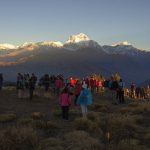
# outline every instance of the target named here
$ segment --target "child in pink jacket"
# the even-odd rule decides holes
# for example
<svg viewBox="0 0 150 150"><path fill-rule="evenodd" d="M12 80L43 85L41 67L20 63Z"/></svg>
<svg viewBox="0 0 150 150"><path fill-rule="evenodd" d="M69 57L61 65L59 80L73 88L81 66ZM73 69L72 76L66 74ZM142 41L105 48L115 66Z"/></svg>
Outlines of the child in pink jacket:
<svg viewBox="0 0 150 150"><path fill-rule="evenodd" d="M66 86L60 95L59 99L59 103L62 109L62 117L64 120L68 120L69 118L69 107L71 104L71 98L68 91L67 87Z"/></svg>

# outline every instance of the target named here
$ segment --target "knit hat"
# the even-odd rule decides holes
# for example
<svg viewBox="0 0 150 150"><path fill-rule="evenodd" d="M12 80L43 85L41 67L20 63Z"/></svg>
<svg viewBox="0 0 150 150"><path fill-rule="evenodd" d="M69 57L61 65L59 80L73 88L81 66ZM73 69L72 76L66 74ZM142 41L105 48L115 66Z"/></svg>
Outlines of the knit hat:
<svg viewBox="0 0 150 150"><path fill-rule="evenodd" d="M82 88L87 89L87 84L84 83L82 86Z"/></svg>

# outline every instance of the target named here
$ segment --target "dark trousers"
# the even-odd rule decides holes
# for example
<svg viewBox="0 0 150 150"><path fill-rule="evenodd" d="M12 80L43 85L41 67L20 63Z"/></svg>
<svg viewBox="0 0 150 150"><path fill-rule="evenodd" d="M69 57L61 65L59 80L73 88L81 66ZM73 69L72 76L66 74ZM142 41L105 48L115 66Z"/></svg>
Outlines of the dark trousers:
<svg viewBox="0 0 150 150"><path fill-rule="evenodd" d="M45 84L45 91L48 91L49 87L49 84Z"/></svg>
<svg viewBox="0 0 150 150"><path fill-rule="evenodd" d="M62 118L66 120L70 119L69 118L69 106L62 106Z"/></svg>
<svg viewBox="0 0 150 150"><path fill-rule="evenodd" d="M80 95L75 95L74 104L75 105L77 105L77 100L79 96Z"/></svg>
<svg viewBox="0 0 150 150"><path fill-rule="evenodd" d="M123 90L119 90L118 93L119 103L124 103L124 91Z"/></svg>
<svg viewBox="0 0 150 150"><path fill-rule="evenodd" d="M29 89L29 95L31 101L33 97L33 93L34 89Z"/></svg>

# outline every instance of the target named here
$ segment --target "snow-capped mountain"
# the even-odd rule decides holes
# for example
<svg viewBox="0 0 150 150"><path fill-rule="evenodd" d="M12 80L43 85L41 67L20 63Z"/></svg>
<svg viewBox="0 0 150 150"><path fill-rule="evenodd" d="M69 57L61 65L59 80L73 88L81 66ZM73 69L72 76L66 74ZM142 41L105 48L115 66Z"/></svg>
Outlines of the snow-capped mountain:
<svg viewBox="0 0 150 150"><path fill-rule="evenodd" d="M31 51L36 49L39 48L51 48L49 47L59 48L63 47L63 44L61 42L57 41L58 42L52 41L45 41L36 43L28 42L27 42L19 46L18 49L22 49L31 50Z"/></svg>
<svg viewBox="0 0 150 150"><path fill-rule="evenodd" d="M133 56L137 56L141 54L148 53L148 51L143 51L145 50L138 49L134 47L129 43L126 41L125 42L121 42L111 45L113 46L104 45L103 47L105 52L109 54L117 54L126 55Z"/></svg>
<svg viewBox="0 0 150 150"><path fill-rule="evenodd" d="M46 41L37 43L38 45L39 46L44 46L55 47L59 48L63 47L63 44L59 41Z"/></svg>
<svg viewBox="0 0 150 150"><path fill-rule="evenodd" d="M70 36L69 38L64 44L58 41L46 41L34 43L32 42L27 42L19 46L15 46L10 44L0 44L0 54L7 54L13 51L14 50L23 50L32 51L38 49L46 49L48 50L50 48L63 48L69 50L74 51L85 48L89 48L100 49L107 53L108 54L116 54L127 55L136 56L142 53L147 53L147 51L141 50L134 47L129 43L127 41L121 42L116 43L111 46L106 45L102 46L101 46L95 41L90 39L87 35L83 33L78 33L80 34ZM7 52L5 51L1 51L3 50L7 50Z"/></svg>
<svg viewBox="0 0 150 150"><path fill-rule="evenodd" d="M150 61L150 52L141 50L134 47L127 42L120 42L111 46L101 46L95 41L90 39L87 35L81 33L76 35L71 36L64 44L60 42L50 41L46 41L34 43L25 43L17 47L8 45L1 44L2 48L4 48L0 50L0 70L5 74L6 80L12 79L16 79L17 72L30 72L30 73L34 72L40 76L44 73L48 73L49 72L53 74L61 73L68 76L71 75L84 76L92 73L96 73L100 74L109 75L117 72L121 74L126 81L131 82L134 78L134 81L142 82L142 80L148 79L150 75L149 67Z"/></svg>
<svg viewBox="0 0 150 150"><path fill-rule="evenodd" d="M122 42L113 43L112 46L130 46L132 44L127 41L124 41Z"/></svg>
<svg viewBox="0 0 150 150"><path fill-rule="evenodd" d="M6 44L0 44L0 50L3 50L14 49L17 47L15 46L14 45L5 43Z"/></svg>
<svg viewBox="0 0 150 150"><path fill-rule="evenodd" d="M90 39L86 34L82 33L79 34L70 36L68 40L65 42L66 44L71 43L78 43L84 41L89 41Z"/></svg>
<svg viewBox="0 0 150 150"><path fill-rule="evenodd" d="M81 33L79 34L70 36L68 40L67 40L63 46L68 49L71 50L75 50L73 51L83 48L90 48L88 47L93 48L101 48L101 47L96 41L92 40L90 40L90 38L85 34Z"/></svg>

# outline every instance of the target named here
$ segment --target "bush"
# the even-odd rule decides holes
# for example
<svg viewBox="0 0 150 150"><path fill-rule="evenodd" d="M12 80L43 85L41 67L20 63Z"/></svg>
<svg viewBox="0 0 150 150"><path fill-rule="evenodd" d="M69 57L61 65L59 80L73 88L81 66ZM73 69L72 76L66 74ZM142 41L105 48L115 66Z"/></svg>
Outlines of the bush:
<svg viewBox="0 0 150 150"><path fill-rule="evenodd" d="M118 144L116 149L113 150L147 150L149 149L145 146L144 145L140 145L137 140L133 139L129 140L123 140L118 143L120 144Z"/></svg>
<svg viewBox="0 0 150 150"><path fill-rule="evenodd" d="M31 150L37 145L38 141L37 135L35 131L31 127L17 128L13 127L13 128L5 130L0 132L0 149L3 150L27 150L25 149Z"/></svg>
<svg viewBox="0 0 150 150"><path fill-rule="evenodd" d="M102 146L101 142L96 139L89 136L89 134L84 131L76 131L69 133L66 135L65 136L65 140L67 144L66 147L67 150L101 150L103 146Z"/></svg>
<svg viewBox="0 0 150 150"><path fill-rule="evenodd" d="M102 118L102 119L99 123L99 125L102 130L104 134L103 138L104 142L107 141L106 136L108 132L109 134L109 139L112 143L117 144L120 140L132 138L137 137L138 131L141 130L141 127L137 125L135 120L137 119L134 120L133 117L129 116L116 115L112 114L114 115L107 116L106 118Z"/></svg>
<svg viewBox="0 0 150 150"><path fill-rule="evenodd" d="M63 144L61 140L59 139L53 138L49 138L47 139L43 139L45 140L41 141L37 149L38 150L63 150L62 144Z"/></svg>
<svg viewBox="0 0 150 150"><path fill-rule="evenodd" d="M101 137L102 135L102 131L99 125L97 124L99 123L93 122L90 120L83 118L79 118L74 121L74 126L76 130L81 130L86 131L93 135L93 136L97 136Z"/></svg>
<svg viewBox="0 0 150 150"><path fill-rule="evenodd" d="M23 118L17 121L17 123L18 126L32 126L33 124L33 122L34 120L30 118Z"/></svg>
<svg viewBox="0 0 150 150"><path fill-rule="evenodd" d="M35 119L43 119L45 115L43 114L45 113L37 112L33 112L32 114L32 118Z"/></svg>
<svg viewBox="0 0 150 150"><path fill-rule="evenodd" d="M97 112L96 112L90 111L92 112L89 112L87 116L89 120L93 121L94 122L100 121L99 120L99 116L101 115Z"/></svg>
<svg viewBox="0 0 150 150"><path fill-rule="evenodd" d="M105 112L106 113L110 111L110 107L108 105L104 104L97 104L99 103L92 105L90 108L90 110L98 112Z"/></svg>
<svg viewBox="0 0 150 150"><path fill-rule="evenodd" d="M0 123L10 122L15 120L16 119L16 115L12 113L8 114L1 114L0 117Z"/></svg>

